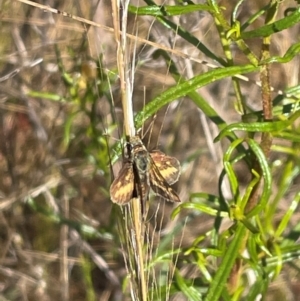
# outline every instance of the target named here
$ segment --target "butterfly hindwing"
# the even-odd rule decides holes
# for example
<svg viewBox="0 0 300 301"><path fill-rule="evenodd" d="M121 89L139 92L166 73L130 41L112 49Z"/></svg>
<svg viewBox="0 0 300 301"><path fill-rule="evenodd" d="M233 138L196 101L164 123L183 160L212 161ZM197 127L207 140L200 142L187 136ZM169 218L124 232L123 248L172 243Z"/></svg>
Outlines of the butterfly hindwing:
<svg viewBox="0 0 300 301"><path fill-rule="evenodd" d="M168 201L175 202L180 202L180 199L176 192L173 189L167 182L163 177L160 172L160 171L153 161L150 171L150 183L151 187L155 194L156 194Z"/></svg>

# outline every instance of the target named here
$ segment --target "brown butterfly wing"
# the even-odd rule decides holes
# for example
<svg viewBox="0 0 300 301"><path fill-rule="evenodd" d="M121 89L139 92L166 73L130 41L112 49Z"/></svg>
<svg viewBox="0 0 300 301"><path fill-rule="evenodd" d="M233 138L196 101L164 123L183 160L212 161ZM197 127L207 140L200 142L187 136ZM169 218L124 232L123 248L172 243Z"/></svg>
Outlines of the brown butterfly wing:
<svg viewBox="0 0 300 301"><path fill-rule="evenodd" d="M161 175L170 186L176 182L177 182L181 172L180 164L178 160L176 158L168 156L158 150L155 150L150 153L151 157L159 171Z"/></svg>
<svg viewBox="0 0 300 301"><path fill-rule="evenodd" d="M128 203L132 199L133 195L134 185L134 179L133 166L131 162L126 162L121 169L117 177L113 182L110 187L110 195L112 202L116 203L120 205L124 205Z"/></svg>
<svg viewBox="0 0 300 301"><path fill-rule="evenodd" d="M175 202L180 202L180 199L176 192L173 189L162 176L159 169L158 168L153 162L152 165L150 169L150 181L151 187L155 194L156 194L168 201Z"/></svg>

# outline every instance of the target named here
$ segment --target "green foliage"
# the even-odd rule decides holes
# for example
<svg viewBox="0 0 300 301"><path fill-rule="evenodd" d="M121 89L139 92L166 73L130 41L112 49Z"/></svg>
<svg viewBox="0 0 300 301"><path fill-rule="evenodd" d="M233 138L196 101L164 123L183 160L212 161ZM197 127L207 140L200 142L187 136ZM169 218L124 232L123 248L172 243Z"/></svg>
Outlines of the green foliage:
<svg viewBox="0 0 300 301"><path fill-rule="evenodd" d="M179 291L185 295L188 300L218 300L221 296L226 300L240 300L245 298L243 292L247 287L247 282L241 279L231 288L230 278L234 272L234 266L239 262L243 262L244 268L252 270L256 276L246 300L254 300L260 295L266 296L270 284L280 273L288 259L288 252L284 246L285 237L284 233L290 226L290 221L298 206L299 193L292 198L289 208L278 225L274 225L274 217L280 201L289 193L294 181L299 175L299 166L295 156L291 156L293 147L298 148L299 138L296 122L299 116L298 104L299 98L297 93L287 96L285 102L273 103L273 110L280 113L288 102L292 105L291 110L280 116L277 112L272 121L244 122L233 123L227 126L223 120L210 105L196 90L201 87L224 78L259 70L259 66L276 62L285 63L295 58L299 53L299 43L292 44L283 57L276 56L260 61L252 52L245 39L256 37L269 37L278 32L290 28L299 22L299 8L288 14L281 19L249 31L244 30L263 14L274 17L280 5L275 6L270 5L257 12L242 24L237 24L236 11L244 8L241 0L231 16L235 23L229 24L223 14L224 10L214 1L208 1L209 7L199 8L213 15L224 46L236 42L249 61L250 65L235 65L233 60L223 64L222 68L206 72L187 80L175 69L171 58L162 53L177 84L166 90L147 104L136 116L136 127L142 126L145 120L152 116L165 105L181 97L188 96L207 117L218 126L221 132L215 139L215 143L228 136L232 142L224 154L224 169L230 183L233 199L225 201L218 197L199 192L191 193L190 202L182 204L173 211L173 219L180 213L185 214L186 209L216 217L216 228L223 217L229 216L234 221L227 238L221 233L213 231L208 235L215 235L214 245L216 249L216 254L198 246L203 239L196 238L194 244L184 253L185 260L189 260L189 254L198 254L197 257L203 259L192 262L209 281L207 293L199 295L201 289L196 285L191 285L190 280L183 278L177 269L173 280ZM191 7L198 9L192 4L186 7L176 6L172 7L155 6L149 1L149 8L130 8L136 14L154 16L169 29L174 29L188 45L196 38L176 24L176 26L164 17L174 14L186 14ZM281 150L277 144L271 145L272 149L282 152L281 161L284 167L275 183L267 152L265 152L263 139L259 144L254 138L261 133L270 133L272 138L278 137L289 142L289 147ZM241 196L241 185L235 173L235 165L241 161L246 162L253 176ZM211 256L216 257L220 260L216 273L209 271L203 262ZM261 189L258 203L248 211L247 205L259 185ZM220 56L216 59L207 46L197 41L198 50L222 63ZM300 251L293 241L288 242L296 248L290 253L293 258ZM277 182L279 186L276 194L270 192ZM241 130L245 138L241 139L237 138ZM246 106L243 117L250 113ZM241 278L240 271L236 271L236 278ZM219 246L220 240L222 240L226 247ZM249 258L244 256L245 252L249 253ZM215 200L212 208L210 200ZM252 111L251 114L259 114L259 112ZM199 203L199 198L205 201Z"/></svg>

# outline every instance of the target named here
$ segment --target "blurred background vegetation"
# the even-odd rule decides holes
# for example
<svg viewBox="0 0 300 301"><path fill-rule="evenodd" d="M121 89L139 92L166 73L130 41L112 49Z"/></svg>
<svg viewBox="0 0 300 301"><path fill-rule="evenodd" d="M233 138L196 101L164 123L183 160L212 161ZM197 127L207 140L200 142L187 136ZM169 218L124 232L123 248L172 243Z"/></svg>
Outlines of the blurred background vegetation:
<svg viewBox="0 0 300 301"><path fill-rule="evenodd" d="M113 31L47 11L18 1L2 0L1 4L0 83L0 276L0 300L131 300L125 283L127 274L116 224L119 217L109 198L109 187L112 179L111 162L121 155L118 146L123 131L119 81L117 72L116 49ZM135 76L133 98L135 113L141 113L153 104L156 112L143 125L143 139L149 150L157 148L179 159L182 166L182 175L175 186L184 204L190 204L171 220L174 205L152 198L150 203L149 224L157 272L156 284L149 300L200 300L211 283L230 242L238 214L230 212L229 207L237 202L231 185L235 179L242 194L253 186L251 169L243 159L233 164L235 177L230 177L220 185L224 154L232 140L222 139L220 144L212 142L226 123L262 121L262 103L261 88L254 83L259 79L259 71L248 74L252 82L239 81L240 93L246 112L241 110L230 76L216 81L213 73L208 84L194 90L201 99L194 98L190 95L176 98L176 88L168 101L169 105L161 107L155 100L170 88L211 70L201 59L225 68L224 46L211 9L205 8L169 16L167 5L185 6L193 2L167 1L155 4L166 6L153 16L150 11L138 12L133 7L128 17L128 32L142 39L130 39L130 53L134 63ZM297 207L299 196L299 121L289 125L289 135L275 135L268 161L272 178L271 194L263 211L257 213L255 221L250 220L258 231L240 256L245 261L236 276L239 280L221 297L226 300L254 300L261 295L266 300L299 300L299 211ZM299 99L299 87L283 97L277 91L299 86L299 57L297 48L284 63L277 59L270 65L270 81L275 90L272 94L275 121L285 120L296 112ZM296 1L270 1L239 1L219 1L223 16L233 28L239 28L232 18L235 6L238 12L237 18L242 25L253 18L246 31L258 29L264 25L266 16L276 10L275 21L286 17L299 7ZM111 1L50 0L41 4L112 28ZM299 44L299 26L298 21L272 35L270 46L271 57L283 57L290 47ZM230 43L227 50L233 57L232 66L249 64L249 58L234 43ZM249 48L257 57L261 56L262 40L259 36L246 40ZM221 222L217 214L218 210L229 213ZM203 109L204 104L214 109L214 116ZM133 1L132 6L153 5L150 1L143 4ZM241 136L254 137L253 129L249 135L246 128ZM121 168L119 162L113 166L114 174ZM144 41L145 40L164 46L168 51ZM259 141L261 130L258 126L255 138ZM169 268L174 272L173 283L170 279ZM173 28L166 20L180 26ZM211 51L203 51L203 45Z"/></svg>

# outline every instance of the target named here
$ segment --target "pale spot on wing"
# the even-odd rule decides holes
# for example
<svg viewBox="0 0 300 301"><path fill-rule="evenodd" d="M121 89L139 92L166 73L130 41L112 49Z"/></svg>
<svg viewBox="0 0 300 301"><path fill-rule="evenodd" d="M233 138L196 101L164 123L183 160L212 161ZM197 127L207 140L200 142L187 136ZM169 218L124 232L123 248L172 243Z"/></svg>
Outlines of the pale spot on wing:
<svg viewBox="0 0 300 301"><path fill-rule="evenodd" d="M178 160L174 157L172 157L168 156L161 152L157 150L150 152L150 154L152 159L154 163L157 167L161 175L166 181L169 185L171 185L178 181L181 171L180 164Z"/></svg>
<svg viewBox="0 0 300 301"><path fill-rule="evenodd" d="M134 186L134 177L132 163L128 162L122 167L122 168L119 173L119 174L116 179L115 179L111 185L110 190L110 195L112 202L116 203L120 205L124 205L130 201L132 197Z"/></svg>

